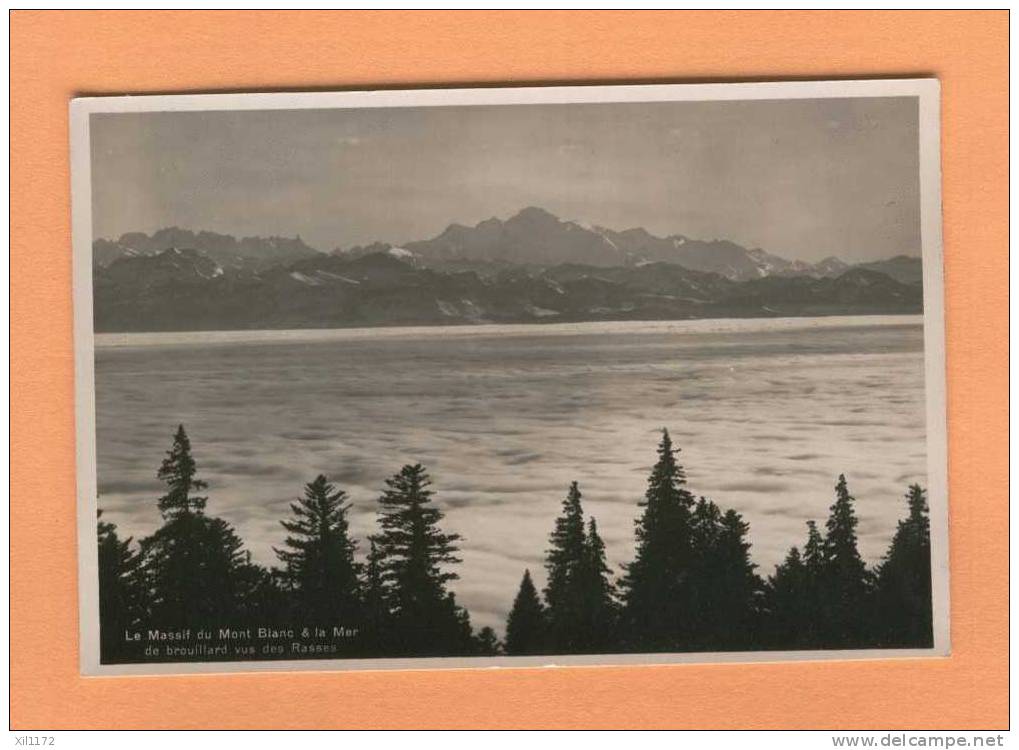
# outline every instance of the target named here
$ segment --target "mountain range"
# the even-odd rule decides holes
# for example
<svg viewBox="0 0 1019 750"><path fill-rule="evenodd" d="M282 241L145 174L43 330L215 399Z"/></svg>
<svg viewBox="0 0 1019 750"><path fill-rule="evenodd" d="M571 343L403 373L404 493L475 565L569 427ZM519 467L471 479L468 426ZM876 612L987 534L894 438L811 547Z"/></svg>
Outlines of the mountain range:
<svg viewBox="0 0 1019 750"><path fill-rule="evenodd" d="M457 224L450 225L442 234L430 240L410 243L404 247L427 261L480 260L544 266L567 262L585 263L596 266L628 266L650 262L670 262L695 270L718 273L732 280L741 281L771 275L830 275L848 269L847 265L833 258L821 263L834 264L828 273L822 272L822 267L784 259L757 249L750 250L727 240L697 240L678 235L659 238L640 227L619 231L561 220L543 209L531 207L521 211L506 221L493 218L482 222L472 228Z"/></svg>
<svg viewBox="0 0 1019 750"><path fill-rule="evenodd" d="M643 229L616 231L561 220L541 209L527 208L507 220L489 219L473 227L453 224L435 238L393 246L382 242L322 254L299 239L243 237L170 228L152 234L130 233L114 241L97 239L93 246L95 325L96 331L213 330L478 323L902 313L922 311L921 259L907 256L853 266L833 258L813 264L790 260L724 240L694 240L675 235L661 239Z"/></svg>
<svg viewBox="0 0 1019 750"><path fill-rule="evenodd" d="M703 240L677 234L659 238L641 227L620 231L563 220L540 208L528 207L506 220L490 218L472 227L452 223L440 235L428 240L410 242L396 248L396 254L430 267L463 269L472 266L483 271L485 263L494 268L516 265L543 267L572 262L601 266L629 266L652 262L674 263L693 270L717 273L737 282L770 276L837 276L853 266L837 258L828 257L816 263L786 259L757 248L749 249L725 239ZM906 283L917 283L920 278L921 258L912 256L898 256L892 259L865 264L868 268L884 273ZM335 250L333 254L358 255L394 249L390 244L375 243L367 246Z"/></svg>
<svg viewBox="0 0 1019 750"><path fill-rule="evenodd" d="M99 239L93 242L93 265L106 267L119 259L137 256L152 256L170 248L194 249L216 262L222 269L243 271L258 271L277 265L291 263L300 259L319 255L320 252L308 246L300 238L260 237L246 237L239 239L232 236L206 231L195 232L173 227L158 230L151 235L139 232L126 233L117 240Z"/></svg>

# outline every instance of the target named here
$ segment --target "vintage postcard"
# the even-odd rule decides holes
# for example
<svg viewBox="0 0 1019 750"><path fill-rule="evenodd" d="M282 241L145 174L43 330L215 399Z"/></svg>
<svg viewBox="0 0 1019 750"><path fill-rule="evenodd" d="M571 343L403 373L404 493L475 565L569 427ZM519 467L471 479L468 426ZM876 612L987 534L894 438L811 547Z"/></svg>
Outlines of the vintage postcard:
<svg viewBox="0 0 1019 750"><path fill-rule="evenodd" d="M940 656L949 653L947 507L938 83L934 80L860 81L82 98L71 103L82 672L101 675L296 669L412 669Z"/></svg>

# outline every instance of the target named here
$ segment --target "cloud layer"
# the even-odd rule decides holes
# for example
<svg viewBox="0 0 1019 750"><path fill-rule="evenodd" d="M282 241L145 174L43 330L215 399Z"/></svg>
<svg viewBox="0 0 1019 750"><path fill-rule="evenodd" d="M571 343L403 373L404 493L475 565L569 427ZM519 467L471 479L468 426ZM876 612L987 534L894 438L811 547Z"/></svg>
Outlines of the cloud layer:
<svg viewBox="0 0 1019 750"><path fill-rule="evenodd" d="M903 494L908 482L925 480L922 330L917 324L783 329L758 320L749 331L724 332L686 323L535 327L510 335L477 327L442 336L392 332L372 337L341 333L318 341L238 343L99 348L96 371L100 505L125 534L144 536L158 525L156 471L178 422L186 424L202 478L210 482L208 511L234 523L258 562L275 563L271 548L284 538L279 522L306 482L323 472L350 495L352 532L362 539L374 529L376 501L385 479L405 463L421 461L430 469L448 530L464 535L463 562L455 589L477 624L501 627L524 567L543 583L542 554L569 481L579 479L587 512L597 516L612 567L631 559L633 521L662 426L671 430L694 492L741 511L751 524L752 556L768 574L792 544L802 544L807 518L824 522L838 472L845 472L858 502L861 550L870 562L880 558L904 510Z"/></svg>

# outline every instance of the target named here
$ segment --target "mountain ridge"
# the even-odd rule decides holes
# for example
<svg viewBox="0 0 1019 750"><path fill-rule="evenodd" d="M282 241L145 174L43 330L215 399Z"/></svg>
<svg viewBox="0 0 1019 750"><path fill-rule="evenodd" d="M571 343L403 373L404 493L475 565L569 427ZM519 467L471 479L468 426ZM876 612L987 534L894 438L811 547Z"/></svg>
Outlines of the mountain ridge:
<svg viewBox="0 0 1019 750"><path fill-rule="evenodd" d="M661 238L640 227L617 230L562 219L541 208L529 206L505 220L493 217L479 222L473 227L453 222L432 239L410 241L398 246L380 242L332 251L337 255L361 255L388 250L409 261L441 270L476 270L484 274L517 265L534 269L573 262L609 267L661 261L681 265L693 270L719 273L736 282L771 276L836 276L854 266L832 256L816 263L787 259L758 248L749 249L727 239L693 239L677 233ZM198 249L224 267L258 272L274 265L284 265L322 253L297 238L249 237L238 239L230 235L169 227L149 235L138 232L126 233L116 240L98 239L93 243L93 265L104 267L121 257L153 254L172 247ZM921 275L920 259L911 255L858 264L882 272L907 283L917 283Z"/></svg>
<svg viewBox="0 0 1019 750"><path fill-rule="evenodd" d="M173 227L167 227L148 234L140 232L127 232L116 240L98 239L93 242L93 264L104 267L121 258L143 255L154 255L171 248L196 250L204 254L222 267L248 271L257 271L279 264L289 263L305 257L313 257L321 252L305 244L299 236L288 238L274 236L266 237L253 236L239 238L205 230L195 231Z"/></svg>
<svg viewBox="0 0 1019 750"><path fill-rule="evenodd" d="M485 275L473 270L444 270L423 266L386 250L357 255L316 255L258 270L225 268L198 250L172 248L153 255L127 255L94 270L94 320L96 332L364 327L394 325L435 325L717 318L917 313L922 311L922 289L870 269L852 268L837 277L771 276L742 281L661 261L610 267L570 262L537 269L515 266L498 268Z"/></svg>

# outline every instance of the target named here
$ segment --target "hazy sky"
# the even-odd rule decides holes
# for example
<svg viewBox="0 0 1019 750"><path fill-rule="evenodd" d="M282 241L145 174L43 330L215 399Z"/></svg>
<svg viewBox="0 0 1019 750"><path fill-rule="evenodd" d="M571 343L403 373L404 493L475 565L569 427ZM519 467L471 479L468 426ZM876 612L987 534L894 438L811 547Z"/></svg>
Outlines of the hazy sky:
<svg viewBox="0 0 1019 750"><path fill-rule="evenodd" d="M915 98L861 98L773 101L555 105L121 114L91 116L94 236L105 237L172 226L241 235L297 235L322 250L380 240L396 244L437 235L450 223L474 224L492 216L507 218L524 206L538 205L561 217L618 229L641 226L658 235L677 233L703 239L724 238L791 258L816 260L832 254L854 261L920 252L917 111Z"/></svg>

